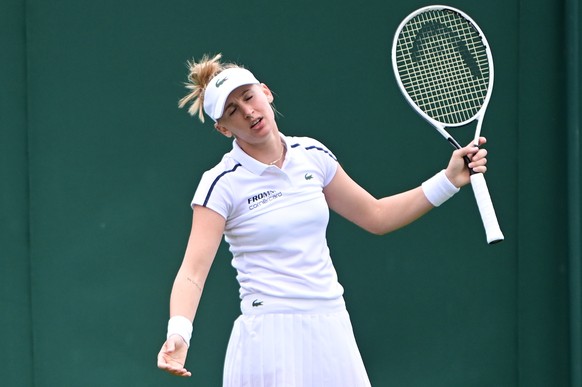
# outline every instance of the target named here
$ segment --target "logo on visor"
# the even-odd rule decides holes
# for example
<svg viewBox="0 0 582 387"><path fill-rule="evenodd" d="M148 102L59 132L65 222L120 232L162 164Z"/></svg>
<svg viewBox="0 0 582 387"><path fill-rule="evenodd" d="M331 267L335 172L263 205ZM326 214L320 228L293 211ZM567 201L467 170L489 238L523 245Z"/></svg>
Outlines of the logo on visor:
<svg viewBox="0 0 582 387"><path fill-rule="evenodd" d="M252 303L252 307L258 307L263 305L263 301L258 300L254 300Z"/></svg>
<svg viewBox="0 0 582 387"><path fill-rule="evenodd" d="M216 85L217 89L218 88L228 79L228 77L224 77L224 78L217 80L215 85Z"/></svg>

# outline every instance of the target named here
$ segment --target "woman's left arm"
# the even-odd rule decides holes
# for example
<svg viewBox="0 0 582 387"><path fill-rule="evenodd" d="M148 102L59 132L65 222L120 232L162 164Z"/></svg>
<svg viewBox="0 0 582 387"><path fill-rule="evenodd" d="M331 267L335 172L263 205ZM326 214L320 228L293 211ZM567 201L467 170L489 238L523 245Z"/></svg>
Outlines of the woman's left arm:
<svg viewBox="0 0 582 387"><path fill-rule="evenodd" d="M421 186L395 195L377 199L351 179L340 165L332 181L323 190L329 207L335 212L371 233L381 235L398 229L411 223L434 208L427 198ZM453 152L445 173L451 183L459 188L469 183L469 172L464 163L463 157L467 156L471 159L470 168L482 173L486 172L486 150L469 145ZM480 138L480 145L486 142L485 138Z"/></svg>

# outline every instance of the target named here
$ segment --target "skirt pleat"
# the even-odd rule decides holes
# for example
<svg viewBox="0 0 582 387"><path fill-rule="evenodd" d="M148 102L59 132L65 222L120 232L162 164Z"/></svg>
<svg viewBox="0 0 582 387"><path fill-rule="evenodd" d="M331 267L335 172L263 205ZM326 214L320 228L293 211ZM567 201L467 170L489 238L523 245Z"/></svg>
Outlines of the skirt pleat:
<svg viewBox="0 0 582 387"><path fill-rule="evenodd" d="M247 314L243 313L234 323L225 358L223 387L369 387L370 383L356 343L348 313L343 306L337 310L314 313L302 311L301 313L259 313Z"/></svg>

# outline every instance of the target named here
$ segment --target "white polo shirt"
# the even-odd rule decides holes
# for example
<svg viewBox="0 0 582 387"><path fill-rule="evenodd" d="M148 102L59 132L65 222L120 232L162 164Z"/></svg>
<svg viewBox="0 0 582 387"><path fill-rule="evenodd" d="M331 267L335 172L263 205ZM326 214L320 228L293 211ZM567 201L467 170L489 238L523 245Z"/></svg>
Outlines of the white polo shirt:
<svg viewBox="0 0 582 387"><path fill-rule="evenodd" d="M232 150L223 157L220 163L203 174L192 203L210 208L226 218L225 239L233 256L232 265L237 271L241 299L248 295L253 294L284 298L317 299L335 299L343 295L343 287L339 284L326 241L326 230L329 219L329 210L322 191L335 175L338 164L334 155L318 141L305 137L288 137L280 135L287 148L285 160L281 169L260 162L250 157L234 141Z"/></svg>

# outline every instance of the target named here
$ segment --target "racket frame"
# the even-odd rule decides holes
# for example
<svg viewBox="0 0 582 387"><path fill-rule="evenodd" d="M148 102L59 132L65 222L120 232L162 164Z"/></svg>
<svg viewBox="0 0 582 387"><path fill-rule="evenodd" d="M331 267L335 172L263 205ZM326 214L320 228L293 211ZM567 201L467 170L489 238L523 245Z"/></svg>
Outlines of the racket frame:
<svg viewBox="0 0 582 387"><path fill-rule="evenodd" d="M438 132L454 146L458 149L462 147L446 129L446 127L459 127L464 126L476 120L477 124L473 141L475 146L479 146L479 139L484 115L490 100L492 93L494 81L494 69L492 53L488 42L483 32L472 18L462 11L452 7L443 5L432 5L420 8L408 15L399 25L395 34L392 47L392 63L397 82L405 97L409 104L426 120L436 128ZM489 81L485 98L481 107L477 113L463 122L450 124L441 122L428 115L413 101L406 89L399 75L396 54L398 39L403 28L410 20L417 16L431 10L448 10L457 13L467 20L478 32L481 39L486 50L489 69Z"/></svg>
<svg viewBox="0 0 582 387"><path fill-rule="evenodd" d="M494 69L492 53L488 42L483 32L475 21L461 10L446 5L430 5L418 9L409 14L399 25L394 36L391 53L393 68L398 85L408 102L414 109L421 116L427 121L456 149L463 148L457 141L445 128L461 127L477 120L473 144L478 148L483 119L492 94L494 79ZM412 19L421 14L432 10L445 10L455 12L465 19L478 33L486 50L489 69L489 81L486 94L482 105L478 111L471 117L459 123L443 123L424 112L413 100L406 89L401 79L398 67L396 51L400 35L405 25ZM471 182L486 233L487 243L492 244L504 241L504 236L500 229L483 174L477 173L470 169L471 177ZM467 164L469 160L466 156L465 160Z"/></svg>

